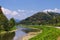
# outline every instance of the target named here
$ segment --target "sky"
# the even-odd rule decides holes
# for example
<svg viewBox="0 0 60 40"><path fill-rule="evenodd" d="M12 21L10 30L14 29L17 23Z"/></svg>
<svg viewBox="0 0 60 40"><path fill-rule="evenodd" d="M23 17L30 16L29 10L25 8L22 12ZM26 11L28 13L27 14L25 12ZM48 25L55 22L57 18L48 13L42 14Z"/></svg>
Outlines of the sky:
<svg viewBox="0 0 60 40"><path fill-rule="evenodd" d="M20 20L32 15L37 12L40 11L44 10L45 11L49 10L49 11L53 10L51 11L56 11L56 9L58 13L60 10L60 0L0 0L0 6L2 6L2 9L5 15L9 18L14 17L15 19L19 19Z"/></svg>

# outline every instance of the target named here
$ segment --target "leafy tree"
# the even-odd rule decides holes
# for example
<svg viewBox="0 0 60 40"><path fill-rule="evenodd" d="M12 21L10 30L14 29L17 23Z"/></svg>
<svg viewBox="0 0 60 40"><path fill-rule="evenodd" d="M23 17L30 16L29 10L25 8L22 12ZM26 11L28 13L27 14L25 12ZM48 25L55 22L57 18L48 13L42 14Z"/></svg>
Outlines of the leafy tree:
<svg viewBox="0 0 60 40"><path fill-rule="evenodd" d="M8 24L8 20L7 18L3 13L0 5L0 30L3 30L8 31L8 25L7 27Z"/></svg>
<svg viewBox="0 0 60 40"><path fill-rule="evenodd" d="M15 26L15 22L14 18L11 18L9 22L9 27L10 29L14 27Z"/></svg>

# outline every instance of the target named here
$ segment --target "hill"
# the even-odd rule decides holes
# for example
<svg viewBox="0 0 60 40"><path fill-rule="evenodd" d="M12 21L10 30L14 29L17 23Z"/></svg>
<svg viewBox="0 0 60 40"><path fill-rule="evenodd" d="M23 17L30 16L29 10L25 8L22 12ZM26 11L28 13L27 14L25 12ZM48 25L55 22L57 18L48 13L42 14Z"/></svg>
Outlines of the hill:
<svg viewBox="0 0 60 40"><path fill-rule="evenodd" d="M49 24L55 25L59 25L60 27L59 22L60 24L60 13L52 12L39 12L35 14L19 22L19 24L23 24L30 25L43 25L48 24L51 25Z"/></svg>

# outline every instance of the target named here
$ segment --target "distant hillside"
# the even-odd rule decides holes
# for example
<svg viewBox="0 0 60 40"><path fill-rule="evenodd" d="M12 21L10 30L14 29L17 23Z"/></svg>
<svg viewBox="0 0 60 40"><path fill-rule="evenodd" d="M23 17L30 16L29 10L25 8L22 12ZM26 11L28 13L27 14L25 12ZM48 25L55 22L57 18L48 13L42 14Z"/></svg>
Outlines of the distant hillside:
<svg viewBox="0 0 60 40"><path fill-rule="evenodd" d="M50 12L45 12L47 13L43 12L39 12L35 14L30 17L29 17L24 20L20 21L19 25L20 24L25 24L29 25L33 24L34 26L34 24L38 25L45 24L55 24L53 25L60 23L60 13Z"/></svg>

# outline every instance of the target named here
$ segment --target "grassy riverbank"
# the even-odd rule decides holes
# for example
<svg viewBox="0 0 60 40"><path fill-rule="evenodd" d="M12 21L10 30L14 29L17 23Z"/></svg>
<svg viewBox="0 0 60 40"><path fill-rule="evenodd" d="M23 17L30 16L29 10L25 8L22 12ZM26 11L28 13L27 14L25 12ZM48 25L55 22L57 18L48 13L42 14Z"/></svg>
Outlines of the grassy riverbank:
<svg viewBox="0 0 60 40"><path fill-rule="evenodd" d="M42 33L38 34L36 34L38 35L30 39L31 40L57 40L57 39L60 35L60 29L58 29L54 27L42 26L33 26L31 27L37 28L42 30Z"/></svg>
<svg viewBox="0 0 60 40"><path fill-rule="evenodd" d="M43 25L27 25L29 26L25 25L24 27L29 28L36 28L42 30L42 33L36 34L37 35L29 39L30 40L60 40L57 38L60 38L60 29L53 26ZM30 37L31 37L31 36L30 35Z"/></svg>
<svg viewBox="0 0 60 40"><path fill-rule="evenodd" d="M8 32L12 32L16 31L16 26L14 26L14 27L9 30L11 31L3 31L5 30L0 31L0 34L4 34Z"/></svg>
<svg viewBox="0 0 60 40"><path fill-rule="evenodd" d="M26 35L21 39L25 40L28 40L33 37L37 36L37 34L42 33L42 30L41 30L37 32L30 32L26 34L28 35Z"/></svg>

